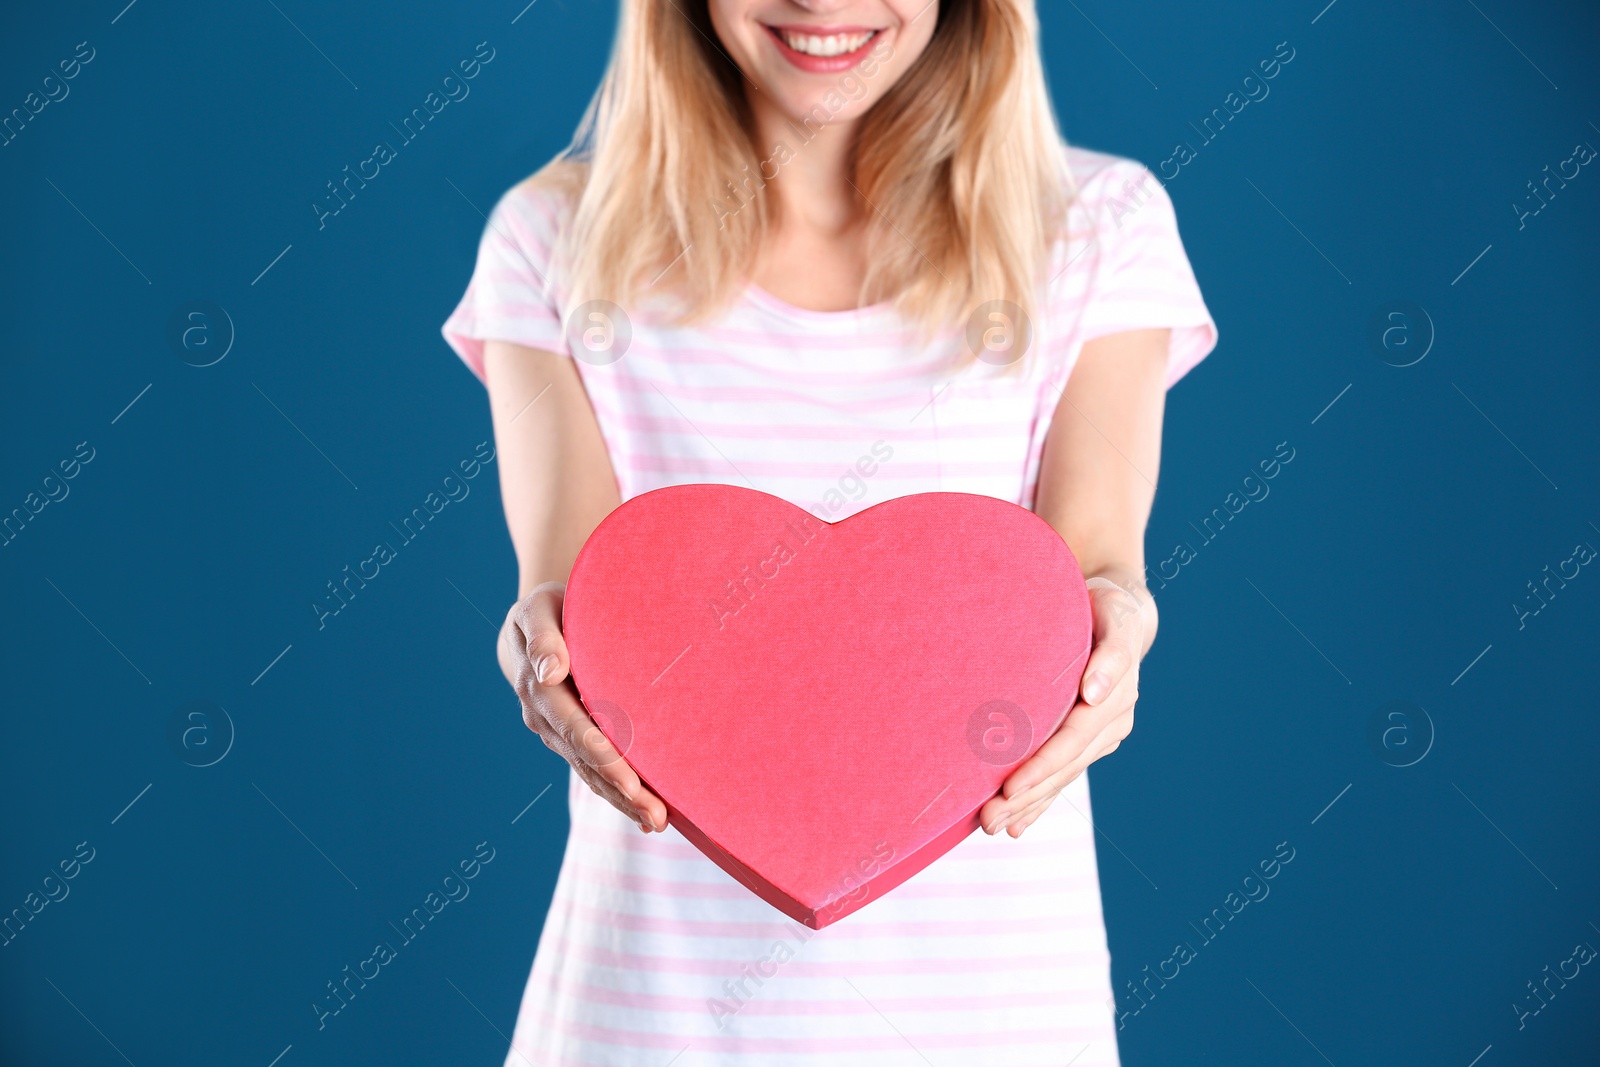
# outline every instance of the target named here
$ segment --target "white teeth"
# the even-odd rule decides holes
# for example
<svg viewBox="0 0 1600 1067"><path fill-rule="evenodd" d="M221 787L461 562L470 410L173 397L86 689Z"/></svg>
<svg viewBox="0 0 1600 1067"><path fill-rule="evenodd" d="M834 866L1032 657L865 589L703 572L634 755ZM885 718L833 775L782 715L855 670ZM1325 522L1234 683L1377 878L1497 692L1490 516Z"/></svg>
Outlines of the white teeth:
<svg viewBox="0 0 1600 1067"><path fill-rule="evenodd" d="M821 37L780 31L783 40L791 48L804 54L821 57L831 57L855 52L874 36L874 32Z"/></svg>

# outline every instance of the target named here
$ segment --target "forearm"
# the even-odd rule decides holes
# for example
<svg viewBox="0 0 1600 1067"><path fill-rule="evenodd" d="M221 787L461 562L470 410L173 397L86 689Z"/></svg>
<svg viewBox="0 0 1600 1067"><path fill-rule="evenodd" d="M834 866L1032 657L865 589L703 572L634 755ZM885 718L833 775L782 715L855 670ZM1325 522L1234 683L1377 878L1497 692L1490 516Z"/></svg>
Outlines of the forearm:
<svg viewBox="0 0 1600 1067"><path fill-rule="evenodd" d="M1144 539L1159 470L1168 330L1135 331L1097 339L1086 345L1055 412L1045 444L1035 511L1058 531L1077 557L1086 578L1105 578L1128 593L1127 611L1137 611L1142 622L1143 652L1152 645L1158 625L1158 610L1144 580Z"/></svg>
<svg viewBox="0 0 1600 1067"><path fill-rule="evenodd" d="M572 359L501 342L486 345L485 368L496 439L502 499L519 570L517 600L545 583L566 581L579 549L598 523L618 505L619 496L604 442ZM516 670L516 650L501 641L500 663L509 680Z"/></svg>

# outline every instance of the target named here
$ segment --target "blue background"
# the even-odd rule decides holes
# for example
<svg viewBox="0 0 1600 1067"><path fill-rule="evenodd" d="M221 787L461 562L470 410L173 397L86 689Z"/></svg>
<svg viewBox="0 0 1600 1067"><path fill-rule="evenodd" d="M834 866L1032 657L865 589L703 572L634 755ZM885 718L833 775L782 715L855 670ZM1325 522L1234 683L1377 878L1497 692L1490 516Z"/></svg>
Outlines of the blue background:
<svg viewBox="0 0 1600 1067"><path fill-rule="evenodd" d="M84 440L95 457L0 553L5 742L2 910L16 908L84 840L95 857L0 953L0 1059L9 1064L499 1063L565 841L564 768L525 729L493 659L493 632L515 588L492 465L323 630L307 606L491 435L482 391L437 331L467 281L486 209L564 145L602 69L611 36L610 5L585 3L211 4L115 0L11 10L0 46L0 109L10 111L85 39L95 57L0 153L4 387L0 392L0 509L9 514ZM1081 0L1042 13L1052 89L1069 139L1159 165L1181 140L1198 147L1168 186L1222 345L1171 394L1163 478L1148 538L1152 564L1188 541L1196 554L1158 594L1164 615L1131 741L1093 772L1107 915L1118 990L1186 939L1200 951L1121 1031L1125 1063L1546 1065L1600 1062L1600 974L1592 965L1518 1029L1528 982L1600 937L1596 677L1600 576L1587 566L1535 616L1527 585L1585 541L1598 548L1595 311L1600 176L1591 165L1518 228L1527 182L1599 138L1593 6L1482 1L1121 5ZM360 997L319 1033L307 1005L484 840L496 858ZM308 207L483 40L496 58L323 230ZM201 298L225 307L237 338L215 366L189 366L166 337L172 314ZM1283 841L1296 858L1209 946L1190 931ZM1296 457L1211 544L1193 529L1282 441ZM1295 57L1209 145L1192 128L1285 40ZM1417 304L1388 351L1369 340L1370 322L1394 300ZM200 720L187 748L172 741L174 717L195 700L222 707ZM1416 710L1380 743L1370 726L1392 700Z"/></svg>

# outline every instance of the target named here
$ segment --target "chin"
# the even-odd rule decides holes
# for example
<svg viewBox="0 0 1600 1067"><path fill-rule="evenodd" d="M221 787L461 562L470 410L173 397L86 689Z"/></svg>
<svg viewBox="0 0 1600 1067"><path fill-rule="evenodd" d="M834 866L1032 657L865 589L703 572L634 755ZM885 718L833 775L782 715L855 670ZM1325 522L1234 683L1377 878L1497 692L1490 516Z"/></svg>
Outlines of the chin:
<svg viewBox="0 0 1600 1067"><path fill-rule="evenodd" d="M809 86L785 91L782 87L774 86L768 93L780 112L794 125L806 127L813 132L829 125L848 123L858 119L868 111L874 99L848 99L842 92L832 88L819 89Z"/></svg>

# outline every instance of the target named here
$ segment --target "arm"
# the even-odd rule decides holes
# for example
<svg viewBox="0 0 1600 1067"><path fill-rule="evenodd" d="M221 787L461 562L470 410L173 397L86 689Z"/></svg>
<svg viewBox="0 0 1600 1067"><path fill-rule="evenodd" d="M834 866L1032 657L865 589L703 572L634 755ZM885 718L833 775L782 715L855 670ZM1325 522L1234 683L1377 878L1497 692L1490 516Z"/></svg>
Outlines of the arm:
<svg viewBox="0 0 1600 1067"><path fill-rule="evenodd" d="M1093 646L1080 688L1080 697L1060 729L1004 782L1001 795L986 803L979 816L987 833L1006 831L1017 838L1089 764L1115 750L1132 729L1140 660L1154 639L1157 627L1157 608L1144 582L1144 532L1152 506L1159 465L1169 330L1130 331L1087 342L1052 420L1043 455L1035 509L1070 545L1088 581L1094 620Z"/></svg>
<svg viewBox="0 0 1600 1067"><path fill-rule="evenodd" d="M498 645L500 667L522 702L525 722L554 751L568 761L591 788L646 829L666 828L666 807L641 781L586 713L568 679L569 660L560 627L565 582L582 543L605 516L619 504L619 495L602 436L572 359L503 342L490 341L485 348L485 370L496 439L503 502L519 568L518 597L507 616Z"/></svg>

